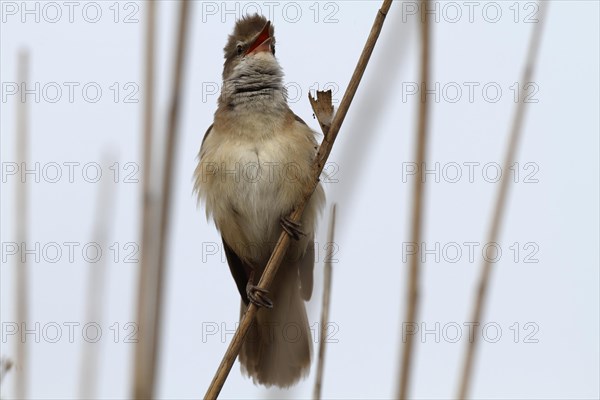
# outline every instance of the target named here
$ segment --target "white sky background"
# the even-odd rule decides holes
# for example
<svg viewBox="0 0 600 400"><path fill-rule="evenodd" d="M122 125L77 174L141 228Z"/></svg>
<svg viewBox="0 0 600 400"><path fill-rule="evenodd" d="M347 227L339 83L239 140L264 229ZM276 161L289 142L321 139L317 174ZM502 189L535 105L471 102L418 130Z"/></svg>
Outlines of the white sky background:
<svg viewBox="0 0 600 400"><path fill-rule="evenodd" d="M16 256L6 253L6 243L15 241L14 191L18 177L4 174L15 157L15 108L19 97L5 92L16 79L16 56L21 46L30 49L32 82L40 82L40 103L27 96L31 118L30 163L39 162L41 170L53 162L62 165L62 179L53 184L54 170L41 173L39 184L27 175L31 196L28 247L57 242L64 253L55 264L42 254L39 262L30 262L30 329L39 321L39 344L28 334L31 398L76 398L85 317L86 281L90 269L80 251L91 240L96 194L101 184L87 182L81 166L100 161L107 150L117 155L102 167L103 179L114 179L110 164L120 162L114 225L109 239L121 247L117 263L109 261L102 327L99 398L129 397L134 344L125 343L125 324L134 320L138 264L124 262L127 242L138 242L140 184L124 182L127 162L140 163L141 103L124 103L130 81L141 89L132 99L142 99L143 3L120 3L117 23L112 2L97 2L103 13L97 23L86 22L82 10L95 17L87 2L79 2L69 23L69 7L58 1L62 17L54 24L55 11L39 3L40 22L33 15L22 15L22 2L2 2L1 49L2 264L1 285L2 356L13 356L16 338L5 334L14 317L13 287ZM493 326L479 348L472 397L477 398L598 398L599 394L599 96L599 3L592 1L551 2L534 80L538 90L527 112L518 159L518 177L513 172L508 205L485 320L502 329L496 343ZM439 22L433 25L432 80L440 83L439 101L432 106L427 168L439 167L439 181L427 174L424 240L428 249L440 248L427 256L422 275L420 317L430 333L418 338L411 395L416 398L449 398L456 393L468 329L462 324L468 320L493 200L500 184L485 181L495 178L494 167L482 172L485 163L501 163L514 110L514 83L519 80L533 24L523 22L534 9L530 2L477 2L470 22L467 2L437 3ZM418 18L407 12L413 4L393 3L370 64L330 157L333 182L325 184L329 202L339 201L338 251L334 267L331 319L337 329L328 345L323 396L327 398L393 397L395 393L407 266L402 243L409 241L412 179L401 174L412 160L418 96L405 93L418 79ZM224 260L202 252L207 245L220 244L219 235L196 206L191 179L200 142L215 110L217 95L208 91L221 81L222 49L234 25L235 13L226 14L223 2L196 2L193 9L176 171L167 277L166 308L158 389L159 398L197 398L203 395L230 340L239 313L239 297ZM333 98L341 99L380 3L372 1L278 3L255 2L276 26L277 55L290 85L291 108L316 130L306 91L330 82L339 89ZM161 2L159 8L158 84L156 122L159 137L164 134L174 41L176 2ZM237 362L222 392L222 398L282 397L284 393L259 388L241 376ZM329 204L317 235L321 255L316 265L316 289L308 306L311 325L319 320L322 268ZM311 375L289 393L289 397L310 397L314 380L314 362ZM81 88L92 81L103 91L97 103L85 101ZM497 102L487 101L481 89L489 82L503 90ZM14 373L9 374L2 388L2 397L13 398ZM55 93L41 88L56 81L63 91L61 99L52 104ZM62 326L62 336L53 344L55 331L42 329L52 323ZM64 242L80 242L72 263ZM206 335L206 326L229 329L226 335ZM78 162L72 184L64 162ZM72 344L65 323L78 322ZM478 242L473 263L465 242ZM77 82L72 103L65 82ZM465 82L477 82L472 103ZM242 12L246 3L227 3L227 8ZM137 23L122 23L126 15L136 11ZM454 264L455 248L446 244L457 243L463 254ZM462 96L456 103L452 82L462 88ZM462 177L454 184L455 163L461 167ZM453 344L457 325L462 327L462 339ZM120 89L116 104L111 87L116 81ZM467 163L477 163L471 183ZM496 24L485 20L494 19L496 6L502 11ZM112 258L115 252L104 247L103 256ZM523 262L535 250L534 263ZM452 24L457 8L463 15ZM115 344L115 322L120 335Z"/></svg>

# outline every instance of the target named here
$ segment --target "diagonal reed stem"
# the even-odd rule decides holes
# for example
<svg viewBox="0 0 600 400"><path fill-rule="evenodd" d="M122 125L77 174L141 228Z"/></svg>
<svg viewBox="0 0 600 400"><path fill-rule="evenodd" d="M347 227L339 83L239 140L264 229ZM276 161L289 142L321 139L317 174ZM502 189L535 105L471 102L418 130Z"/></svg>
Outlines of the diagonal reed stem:
<svg viewBox="0 0 600 400"><path fill-rule="evenodd" d="M409 278L407 284L407 300L404 320L402 326L402 331L407 325L411 326L416 323L419 299L420 252L416 251L410 261ZM424 198L424 182L418 174L414 177L411 231L412 242L418 250L422 235L422 226ZM422 166L425 159L426 151L429 109L430 107L426 95L422 95L419 110L419 115L415 151L416 165ZM404 341L401 370L398 392L398 399L407 399L409 386L412 369L412 364L414 341L414 335L401 335ZM421 87L425 87L429 83L430 73L430 24L428 16L423 13L421 23L421 70L420 75ZM430 1L422 0L420 6L420 10L428 10Z"/></svg>
<svg viewBox="0 0 600 400"><path fill-rule="evenodd" d="M331 124L329 131L325 134L314 161L312 170L313 174L313 182L305 188L304 195L290 216L291 221L299 221L304 210L306 204L311 197L318 183L320 175L328 158L335 140L350 106L363 75L380 33L391 4L393 0L384 0L381 8L378 12L371 30L345 94ZM205 395L205 399L216 399L219 394L238 355L242 344L257 311L256 305L250 303L226 352ZM273 252L260 279L258 286L265 289L269 288L289 245L290 237L283 231L280 236Z"/></svg>
<svg viewBox="0 0 600 400"><path fill-rule="evenodd" d="M334 203L331 209L331 217L329 227L327 243L328 245L328 251L326 255L324 266L324 283L321 318L320 324L319 347L316 379L313 394L313 399L317 400L321 399L325 354L326 344L327 324L329 320L330 301L331 291L332 269L333 246L331 246L334 242L336 215L336 204Z"/></svg>
<svg viewBox="0 0 600 400"><path fill-rule="evenodd" d="M479 335L477 331L480 323L487 298L487 291L491 277L492 265L488 259L482 261L481 273L476 295L471 321L474 325L475 333L472 340L468 341L463 367L458 398L463 399L467 398L471 382L474 359ZM547 2L539 0L539 20L533 29L521 82L523 85L531 81L535 67L539 50L547 6ZM517 106L512 124L509 143L503 163L503 171L508 171L515 158L522 128L526 107L525 97L527 93L523 89ZM509 174L504 173L501 177L501 181L495 204L493 217L487 239L487 243L497 242L505 212L509 183Z"/></svg>

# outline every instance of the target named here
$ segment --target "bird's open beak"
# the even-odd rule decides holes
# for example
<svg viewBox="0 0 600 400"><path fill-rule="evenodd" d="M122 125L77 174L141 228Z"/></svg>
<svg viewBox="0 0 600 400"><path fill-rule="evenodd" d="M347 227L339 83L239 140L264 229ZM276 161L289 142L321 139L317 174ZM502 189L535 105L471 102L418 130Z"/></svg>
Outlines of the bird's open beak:
<svg viewBox="0 0 600 400"><path fill-rule="evenodd" d="M247 50L245 55L254 54L261 52L271 52L271 43L272 39L270 35L270 21L268 21L258 36Z"/></svg>

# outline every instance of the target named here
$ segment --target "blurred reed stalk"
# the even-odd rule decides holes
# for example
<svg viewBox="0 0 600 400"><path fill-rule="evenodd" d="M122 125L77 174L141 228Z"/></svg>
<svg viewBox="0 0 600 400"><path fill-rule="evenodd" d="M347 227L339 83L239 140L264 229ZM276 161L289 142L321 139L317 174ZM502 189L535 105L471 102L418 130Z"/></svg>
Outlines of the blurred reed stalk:
<svg viewBox="0 0 600 400"><path fill-rule="evenodd" d="M144 104L142 140L142 210L140 227L141 249L140 267L138 289L137 319L138 327L138 342L135 348L132 397L138 399L151 399L154 371L150 359L153 349L153 342L152 331L149 327L153 326L154 310L156 309L154 291L158 284L157 277L156 248L156 219L158 212L158 197L152 190L151 174L152 168L152 147L154 104L156 5L154 1L145 2L146 13L145 49L144 66Z"/></svg>
<svg viewBox="0 0 600 400"><path fill-rule="evenodd" d="M6 358L1 358L0 361L0 386L6 375L11 369L13 367L13 363L10 359Z"/></svg>
<svg viewBox="0 0 600 400"><path fill-rule="evenodd" d="M473 364L479 336L480 336L478 327L482 319L483 312L487 298L487 291L491 277L492 265L489 260L484 258L482 262L481 273L472 312L471 322L475 324L473 339L467 345L458 395L459 400L467 398L471 384ZM547 1L539 1L539 19L533 28L522 78L520 82L524 85L532 80L541 41L547 6ZM521 90L520 100L516 107L511 129L509 143L503 163L503 171L508 171L514 160L516 155L526 109L525 99L527 94L525 90ZM492 220L486 243L493 243L498 241L500 231L505 212L507 195L510 181L508 173L501 176L500 187L496 199Z"/></svg>
<svg viewBox="0 0 600 400"><path fill-rule="evenodd" d="M21 256L21 260L16 262L15 277L15 319L19 325L19 329L23 329L28 320L29 309L28 304L28 267L25 259ZM28 159L29 145L29 112L25 97L21 96L16 108L17 117L16 122L16 149L17 159L22 169ZM22 248L27 243L28 233L28 219L29 213L28 209L29 195L27 182L22 178L17 184L15 192L16 224L16 240ZM27 398L29 368L28 361L28 352L26 342L19 337L15 351L15 398L20 399ZM18 55L18 81L22 85L28 85L29 75L29 53L23 49Z"/></svg>
<svg viewBox="0 0 600 400"><path fill-rule="evenodd" d="M331 290L332 272L332 264L334 236L336 216L336 204L334 203L331 209L331 217L328 231L327 250L324 266L324 283L321 318L320 325L319 344L318 361L317 366L316 379L313 394L313 398L317 400L321 399L323 376L326 344L327 326L329 318Z"/></svg>
<svg viewBox="0 0 600 400"><path fill-rule="evenodd" d="M410 260L409 278L407 282L407 293L405 317L401 328L403 332L406 326L411 326L416 323L419 299L420 252L416 251ZM419 175L414 177L411 231L411 242L416 245L418 250L421 241L424 198L424 183ZM423 165L426 155L429 111L430 107L426 96L422 96L419 108L418 125L415 143L415 161L417 165ZM401 362L400 378L397 398L402 399L407 399L412 369L412 362L414 335L406 335ZM426 86L430 80L430 26L429 19L426 14L421 20L421 65L420 80L422 87ZM430 0L421 0L420 10L430 10ZM405 335L400 335L403 339Z"/></svg>
<svg viewBox="0 0 600 400"><path fill-rule="evenodd" d="M359 59L347 89L343 97L338 110L335 114L327 132L324 132L324 138L319 148L312 167L313 178L311 183L305 187L304 194L299 203L289 217L292 221L299 222L306 204L311 197L317 185L324 166L331 152L332 148L364 73L380 33L391 4L393 0L384 0L381 8L378 12L368 38ZM258 309L255 304L250 303L218 368L205 395L205 399L216 399L220 392L237 357L242 344ZM259 287L268 290L286 253L291 238L283 230L280 236L258 284ZM327 107L331 107L331 101ZM317 110L313 109L318 116Z"/></svg>
<svg viewBox="0 0 600 400"><path fill-rule="evenodd" d="M171 97L166 136L166 148L162 176L161 193L163 197L160 212L158 232L158 248L157 263L153 263L148 259L147 270L141 273L149 273L148 281L139 288L145 292L140 297L140 338L144 338L138 345L138 351L145 352L136 356L136 361L144 364L136 364L134 398L143 399L150 399L155 397L157 363L160 349L160 337L162 321L163 291L164 293L167 240L170 221L170 210L175 160L175 151L177 142L179 123L180 99L182 95L182 85L189 16L192 2L183 0L178 3L180 7L174 67ZM151 216L149 229L153 230L157 226ZM150 166L144 165L145 170Z"/></svg>
<svg viewBox="0 0 600 400"><path fill-rule="evenodd" d="M115 185L106 177L100 181L97 194L95 218L92 236L92 242L97 243L104 249L108 248L109 244L108 238L114 222L114 215ZM105 287L107 272L107 257L101 257L98 262L88 264L87 302L86 309L86 323L92 322L102 324ZM81 355L80 366L79 398L84 399L97 398L97 384L99 376L99 365L100 343L90 343L84 342ZM104 156L102 165L110 165L111 158L107 152Z"/></svg>

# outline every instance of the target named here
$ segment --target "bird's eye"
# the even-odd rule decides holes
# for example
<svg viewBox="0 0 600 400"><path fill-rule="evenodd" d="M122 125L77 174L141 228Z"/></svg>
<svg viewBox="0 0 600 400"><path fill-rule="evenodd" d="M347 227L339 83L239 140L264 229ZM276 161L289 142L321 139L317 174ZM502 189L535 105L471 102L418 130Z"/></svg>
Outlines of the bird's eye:
<svg viewBox="0 0 600 400"><path fill-rule="evenodd" d="M237 54L240 55L242 54L243 50L243 49L242 45L237 45Z"/></svg>
<svg viewBox="0 0 600 400"><path fill-rule="evenodd" d="M271 48L273 56L274 54L275 56L275 45L272 45Z"/></svg>

